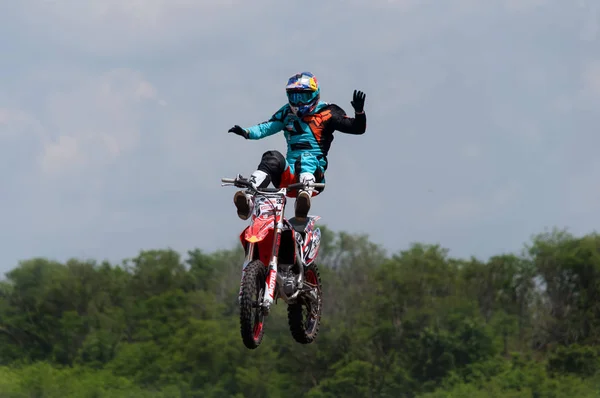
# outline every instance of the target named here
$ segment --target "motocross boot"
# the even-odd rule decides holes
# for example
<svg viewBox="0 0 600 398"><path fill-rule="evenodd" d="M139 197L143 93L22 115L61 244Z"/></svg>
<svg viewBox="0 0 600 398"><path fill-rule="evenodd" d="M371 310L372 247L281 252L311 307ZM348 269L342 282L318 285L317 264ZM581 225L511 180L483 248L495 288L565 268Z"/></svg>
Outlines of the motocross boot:
<svg viewBox="0 0 600 398"><path fill-rule="evenodd" d="M310 187L306 190L301 190L298 194L295 203L295 216L298 221L304 222L306 219L310 210L311 204L311 199L314 188ZM316 177L311 173L302 173L300 176L300 181L305 182L314 182Z"/></svg>
<svg viewBox="0 0 600 398"><path fill-rule="evenodd" d="M252 201L251 197L242 191L237 191L234 195L233 201L237 209L237 214L240 219L246 220L250 217L252 209Z"/></svg>
<svg viewBox="0 0 600 398"><path fill-rule="evenodd" d="M234 203L237 209L237 213L239 218L243 220L247 220L250 216L252 212L253 208L253 202L251 196L242 191L239 191L234 194ZM270 176L266 173L257 169L256 171L252 173L249 180L255 188L263 188L267 186L271 181Z"/></svg>
<svg viewBox="0 0 600 398"><path fill-rule="evenodd" d="M311 193L305 190L303 190L298 193L295 203L295 216L298 221L303 222L305 221L307 217L310 210L311 204Z"/></svg>

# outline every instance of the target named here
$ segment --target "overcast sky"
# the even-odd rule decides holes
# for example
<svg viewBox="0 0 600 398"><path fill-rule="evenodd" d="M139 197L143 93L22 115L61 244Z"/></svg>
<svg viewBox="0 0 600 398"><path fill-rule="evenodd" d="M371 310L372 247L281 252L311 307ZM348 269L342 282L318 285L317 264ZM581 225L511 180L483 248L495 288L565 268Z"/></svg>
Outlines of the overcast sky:
<svg viewBox="0 0 600 398"><path fill-rule="evenodd" d="M284 86L290 74L305 70L313 71L321 82L323 100L336 103L350 113L353 89L366 91L367 133L361 137L337 133L330 153L327 190L313 202L313 209L331 229L366 234L392 252L405 248L413 241L442 244L456 256L486 256L519 249L532 235L552 226L565 227L580 235L597 227L600 213L600 108L600 46L598 40L600 5L596 0L341 0L292 2L271 0L18 0L0 0L0 125L1 231L0 272L13 268L19 260L42 255L62 261L70 257L120 260L144 249L171 247L178 250L232 248L245 223L237 218L232 201L234 189L220 187L220 177L253 172L264 150L286 148L282 134L259 141L247 141L226 132L234 123L246 126L265 120L285 102Z"/></svg>

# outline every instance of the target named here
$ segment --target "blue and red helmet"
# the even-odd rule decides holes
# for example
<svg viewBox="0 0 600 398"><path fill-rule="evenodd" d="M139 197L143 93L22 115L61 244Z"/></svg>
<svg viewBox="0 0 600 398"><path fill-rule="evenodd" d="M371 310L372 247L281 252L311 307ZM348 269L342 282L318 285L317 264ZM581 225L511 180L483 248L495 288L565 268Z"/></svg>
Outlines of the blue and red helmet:
<svg viewBox="0 0 600 398"><path fill-rule="evenodd" d="M300 117L308 114L314 111L320 99L320 87L317 79L311 72L300 72L289 78L286 88L286 92L291 109L293 113Z"/></svg>

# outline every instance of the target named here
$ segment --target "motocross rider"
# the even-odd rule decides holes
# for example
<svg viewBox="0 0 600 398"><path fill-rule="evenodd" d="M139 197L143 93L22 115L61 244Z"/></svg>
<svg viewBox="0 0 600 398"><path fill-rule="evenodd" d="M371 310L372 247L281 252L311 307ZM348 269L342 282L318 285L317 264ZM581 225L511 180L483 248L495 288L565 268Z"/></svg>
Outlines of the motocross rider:
<svg viewBox="0 0 600 398"><path fill-rule="evenodd" d="M351 103L356 117L349 117L342 108L335 104L320 101L320 87L316 77L311 72L301 72L289 78L286 88L288 102L284 105L266 121L247 128L236 125L227 131L251 140L261 139L283 131L287 144L287 156L285 157L278 150L270 150L264 153L256 171L251 174L250 181L256 188L263 188L272 183L277 188L283 188L293 183L310 181L320 183L325 181L325 172L328 166L327 156L336 131L356 135L364 134L366 130L366 116L364 110L365 94L355 89ZM300 221L305 221L311 206L311 197L320 194L321 189L308 188L308 190L288 191L287 197L296 197L295 206L295 216ZM251 197L242 191L237 191L233 198L239 218L246 221L251 215L253 208Z"/></svg>

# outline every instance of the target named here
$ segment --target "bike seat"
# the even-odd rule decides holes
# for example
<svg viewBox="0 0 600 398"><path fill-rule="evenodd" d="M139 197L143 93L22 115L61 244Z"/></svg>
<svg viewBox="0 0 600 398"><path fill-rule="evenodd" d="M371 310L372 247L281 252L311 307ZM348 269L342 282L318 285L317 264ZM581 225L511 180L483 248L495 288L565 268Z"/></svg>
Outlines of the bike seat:
<svg viewBox="0 0 600 398"><path fill-rule="evenodd" d="M289 222L295 231L300 233L304 233L309 219L308 218L304 221L300 221L295 217L291 217L293 218L288 219Z"/></svg>

